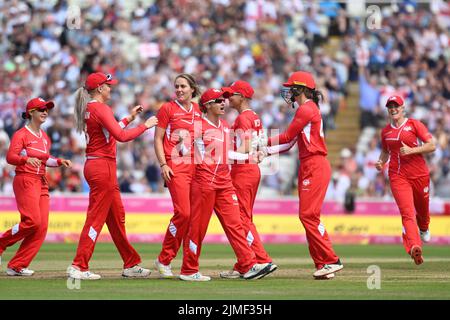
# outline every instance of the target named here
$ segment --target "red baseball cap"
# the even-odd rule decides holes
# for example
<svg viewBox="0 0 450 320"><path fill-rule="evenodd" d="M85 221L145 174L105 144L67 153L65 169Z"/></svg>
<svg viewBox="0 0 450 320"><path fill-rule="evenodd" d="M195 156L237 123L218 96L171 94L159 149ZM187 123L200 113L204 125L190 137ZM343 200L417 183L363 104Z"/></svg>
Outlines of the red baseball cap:
<svg viewBox="0 0 450 320"><path fill-rule="evenodd" d="M105 84L114 85L118 83L118 79L112 79L112 75L110 74L106 74L99 72L95 72L97 73L92 73L87 76L85 83L85 88L88 90L92 90L98 88L100 85Z"/></svg>
<svg viewBox="0 0 450 320"><path fill-rule="evenodd" d="M254 91L252 87L248 82L240 80L238 80L234 82L228 87L224 87L223 86L222 91L224 91L223 97L227 98L233 94L238 93L242 95L246 98L247 98L251 99L254 93Z"/></svg>
<svg viewBox="0 0 450 320"><path fill-rule="evenodd" d="M218 98L222 97L224 93L222 90L213 88L210 88L205 91L200 98L200 106L203 106L208 103L213 101Z"/></svg>
<svg viewBox="0 0 450 320"><path fill-rule="evenodd" d="M392 95L394 96L390 96L387 101L385 106L387 107L393 104L397 105L398 106L402 106L404 105L404 101L402 97L398 95Z"/></svg>
<svg viewBox="0 0 450 320"><path fill-rule="evenodd" d="M286 87L297 86L304 86L311 89L315 89L315 82L313 77L311 73L302 71L297 71L293 73L292 73L289 78L287 82L282 85Z"/></svg>
<svg viewBox="0 0 450 320"><path fill-rule="evenodd" d="M26 111L22 113L22 118L25 119L29 119L30 117L30 111L38 109L41 110L54 108L54 102L52 101L46 101L42 98L40 97L39 97L29 100L26 106Z"/></svg>

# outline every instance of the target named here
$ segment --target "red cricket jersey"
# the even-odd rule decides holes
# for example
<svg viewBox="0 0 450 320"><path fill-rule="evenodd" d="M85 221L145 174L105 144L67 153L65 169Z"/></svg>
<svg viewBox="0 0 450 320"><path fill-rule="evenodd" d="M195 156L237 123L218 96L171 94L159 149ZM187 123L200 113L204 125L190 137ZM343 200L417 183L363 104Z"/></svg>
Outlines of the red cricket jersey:
<svg viewBox="0 0 450 320"><path fill-rule="evenodd" d="M110 107L103 103L93 100L87 104L85 116L86 130L85 129L87 147L86 148L86 157L91 158L101 157L116 159L116 139L120 142L126 142L132 140L142 134L147 128L143 123L133 129L123 130L128 124L126 117L119 122L117 122Z"/></svg>
<svg viewBox="0 0 450 320"><path fill-rule="evenodd" d="M268 146L288 143L297 137L297 141L299 152L299 158L302 159L315 155L320 155L327 156L327 150L324 138L323 123L319 108L317 106L312 100L307 100L304 104L300 105L296 112L293 120L285 132L277 136L269 138Z"/></svg>
<svg viewBox="0 0 450 320"><path fill-rule="evenodd" d="M192 102L189 110L186 110L178 101L174 100L166 103L162 105L157 114L158 122L158 126L166 131L163 142L163 147L166 160L173 160L182 156L176 147L179 143L180 134L185 135L189 134L189 136L183 140L186 148L192 150L194 131L194 122L200 119L201 113L198 104ZM189 157L193 154L189 153Z"/></svg>
<svg viewBox="0 0 450 320"><path fill-rule="evenodd" d="M55 167L61 165L61 159L56 158L51 156L49 152L51 147L51 142L46 133L42 130L40 130L40 135L37 135L30 130L27 125L19 130L13 135L9 148L6 159L9 164L16 166L15 173L29 173L41 176L45 175L46 171L46 166ZM36 167L26 163L28 158L36 158L42 161L41 167Z"/></svg>
<svg viewBox="0 0 450 320"><path fill-rule="evenodd" d="M200 120L196 120L194 142L195 147L194 154L194 159L196 166L196 173L194 178L196 182L200 183L204 188L213 189L233 188L230 172L230 166L228 163L228 152L232 144L230 144L230 130L228 124L224 121L220 119L217 126L204 117Z"/></svg>
<svg viewBox="0 0 450 320"><path fill-rule="evenodd" d="M263 130L261 121L258 115L254 111L250 109L246 109L239 114L234 123L232 127L234 136L235 150L240 146L244 139L252 139L252 133L255 132L259 135ZM245 164L249 164L249 160L245 160ZM250 165L258 165L254 163Z"/></svg>
<svg viewBox="0 0 450 320"><path fill-rule="evenodd" d="M394 174L399 174L409 178L415 178L429 175L429 171L425 161L421 154L405 155L400 155L400 149L403 145L402 142L411 147L417 147L423 142L429 141L432 137L425 125L417 120L407 118L402 125L397 128L390 124L389 124L382 130L381 135L382 148L388 152L390 156L389 165L389 175Z"/></svg>

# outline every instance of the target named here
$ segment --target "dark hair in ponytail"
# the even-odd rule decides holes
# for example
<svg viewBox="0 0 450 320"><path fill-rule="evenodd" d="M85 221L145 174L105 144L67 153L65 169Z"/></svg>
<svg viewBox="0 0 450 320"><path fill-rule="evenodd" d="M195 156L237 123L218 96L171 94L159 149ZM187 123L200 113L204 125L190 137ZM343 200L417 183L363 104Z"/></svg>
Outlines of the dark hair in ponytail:
<svg viewBox="0 0 450 320"><path fill-rule="evenodd" d="M306 98L311 99L320 109L319 105L319 102L324 100L324 97L321 91L315 89L311 89L304 86L301 86L297 87L299 94L304 93L306 97Z"/></svg>

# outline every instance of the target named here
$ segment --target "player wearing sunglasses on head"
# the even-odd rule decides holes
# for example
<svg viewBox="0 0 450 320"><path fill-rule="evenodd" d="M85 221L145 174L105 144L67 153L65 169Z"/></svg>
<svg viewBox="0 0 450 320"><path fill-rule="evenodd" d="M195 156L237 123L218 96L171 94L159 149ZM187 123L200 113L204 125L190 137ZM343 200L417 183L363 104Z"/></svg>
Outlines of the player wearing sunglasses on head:
<svg viewBox="0 0 450 320"><path fill-rule="evenodd" d="M131 245L127 238L125 227L125 214L117 178L116 167L116 141L125 142L135 139L158 122L156 117L150 117L142 124L130 129L125 129L144 109L140 106L135 106L129 116L117 122L110 106L106 104L111 97L111 86L117 84L117 80L108 75L99 72L88 75L83 88L77 89L75 113L77 131L85 133L87 145L86 150L86 160L84 168L84 175L90 187L89 196L89 204L85 224L81 233L75 258L68 270L69 277L76 279L98 280L102 276L89 272L89 262L93 253L96 243L105 222L123 261L124 269L122 275L126 277L145 277L150 274L150 270L140 267L141 259L139 255Z"/></svg>

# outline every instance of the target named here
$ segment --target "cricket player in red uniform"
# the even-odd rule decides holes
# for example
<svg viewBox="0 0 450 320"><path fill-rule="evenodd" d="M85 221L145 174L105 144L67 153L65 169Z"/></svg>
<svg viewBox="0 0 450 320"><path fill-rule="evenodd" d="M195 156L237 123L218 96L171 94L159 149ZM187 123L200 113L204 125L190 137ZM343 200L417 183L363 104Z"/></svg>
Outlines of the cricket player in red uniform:
<svg viewBox="0 0 450 320"><path fill-rule="evenodd" d="M183 262L179 279L187 281L210 281L210 277L202 275L199 271L199 261L202 245L213 210L215 211L237 258L237 271L242 274L244 279L256 279L261 278L273 271L270 263L257 264L255 254L246 241L246 235L241 220L238 199L233 186L228 159L244 160L249 158L249 154L239 154L230 148L232 144L230 140L230 130L226 122L221 120L220 116L224 115L225 101L222 90L216 89L209 89L200 97L200 105L204 114L202 118L195 123L194 135L195 153L194 157L196 173L192 183L191 196L191 214L188 234L183 246Z"/></svg>
<svg viewBox="0 0 450 320"><path fill-rule="evenodd" d="M421 238L424 242L430 241L429 225L430 221L429 208L429 196L430 180L429 171L422 155L435 151L436 147L432 136L424 125L418 120L406 118L404 100L397 94L388 99L386 105L391 122L381 131L382 151L376 166L380 172L389 159L389 166L388 174L392 193L398 206L402 219L403 231L402 235L404 248L418 266L423 263Z"/></svg>
<svg viewBox="0 0 450 320"><path fill-rule="evenodd" d="M176 99L162 105L157 114L158 122L155 132L155 151L160 164L162 176L171 195L174 209L174 214L169 223L162 245L162 249L155 262L155 266L159 273L161 278L172 278L171 262L176 256L188 229L190 213L190 196L191 184L195 168L192 157L192 139L194 132L194 122L200 118L201 114L198 104L191 99L201 94L195 80L190 74L180 74L175 79L174 83Z"/></svg>
<svg viewBox="0 0 450 320"><path fill-rule="evenodd" d="M88 209L86 221L80 236L77 252L72 264L68 269L69 278L94 280L102 278L98 275L90 272L88 264L93 252L99 235L105 222L124 263L124 269L122 275L126 277L145 277L150 274L150 270L140 267L141 258L128 241L125 228L125 213L121 198L116 172L116 141L123 142L131 141L142 134L148 129L156 125L157 121L156 117L150 117L145 122L131 129L124 129L139 113L143 111L141 105L133 108L131 115L117 122L110 107L106 103L110 98L111 86L117 84L117 80L108 75L98 72L88 75L83 88L78 89L76 96L76 104L75 111L77 131L85 133L87 142L86 153L87 158L84 168L84 174L90 188Z"/></svg>
<svg viewBox="0 0 450 320"><path fill-rule="evenodd" d="M343 266L334 251L331 242L323 224L320 219L321 209L331 176L331 169L330 164L326 157L327 151L324 138L323 123L318 104L322 94L316 90L315 82L310 72L298 71L292 74L283 86L290 88L282 90L282 95L286 102L298 107L293 120L285 132L268 140L268 146L283 145L292 145L292 141L297 140L299 152L300 166L298 177L298 190L300 206L299 218L304 226L311 256L315 264L316 270L313 274L315 279L329 279L334 278L334 273L341 270Z"/></svg>
<svg viewBox="0 0 450 320"><path fill-rule="evenodd" d="M45 132L40 127L47 119L49 110L54 107L54 103L40 98L34 98L27 103L26 110L21 117L30 121L13 135L6 159L9 164L16 166L13 187L18 209L21 216L21 222L15 225L0 237L0 264L2 254L7 247L11 246L17 242L23 240L14 257L9 261L6 273L10 276L32 276L35 272L27 268L38 252L46 236L48 226L49 208L49 199L48 184L45 176L47 167L58 167L62 165L66 167L71 167L71 161L54 157L49 154L51 147L51 141Z"/></svg>
<svg viewBox="0 0 450 320"><path fill-rule="evenodd" d="M235 161L232 165L231 175L233 184L238 198L242 222L248 243L255 254L257 263L261 264L268 263L272 263L272 260L266 251L261 241L255 225L253 222L253 208L261 177L260 169L257 162L250 163L249 159L242 161ZM263 133L262 123L258 115L251 108L249 102L255 92L249 83L241 80L233 82L229 87L221 88L224 92L223 96L229 100L229 105L239 113L232 127L232 131L234 135L235 149L243 147L243 153L252 153L251 146L251 141L253 137ZM244 276L237 271L238 265L236 264L232 270L220 273L220 277L230 279L239 278ZM271 264L272 271L277 270L277 265Z"/></svg>

